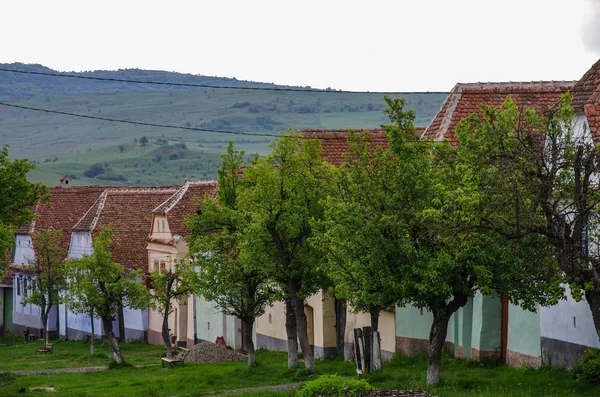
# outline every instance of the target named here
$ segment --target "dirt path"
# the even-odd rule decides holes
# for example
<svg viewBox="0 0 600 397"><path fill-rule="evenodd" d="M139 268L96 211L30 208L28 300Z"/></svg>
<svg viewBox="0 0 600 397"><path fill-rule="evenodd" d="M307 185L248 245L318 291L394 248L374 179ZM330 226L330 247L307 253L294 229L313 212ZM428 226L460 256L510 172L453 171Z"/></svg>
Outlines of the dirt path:
<svg viewBox="0 0 600 397"><path fill-rule="evenodd" d="M0 371L0 373L9 373L17 375L38 375L45 374L68 373L75 373L96 372L106 370L108 369L108 366L94 366L90 367L63 368L55 369L50 369L28 370L14 370ZM151 364L149 365L136 365L135 367L139 368L151 366L158 366L158 364Z"/></svg>

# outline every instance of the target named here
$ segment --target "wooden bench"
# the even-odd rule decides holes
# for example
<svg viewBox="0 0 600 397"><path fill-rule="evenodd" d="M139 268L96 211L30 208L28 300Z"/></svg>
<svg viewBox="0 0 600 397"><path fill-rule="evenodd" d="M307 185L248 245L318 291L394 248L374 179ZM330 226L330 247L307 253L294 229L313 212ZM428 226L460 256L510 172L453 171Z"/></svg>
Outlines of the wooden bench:
<svg viewBox="0 0 600 397"><path fill-rule="evenodd" d="M52 354L53 346L53 344L48 344L44 347L36 350L36 354L39 353L44 354L48 354L48 353Z"/></svg>
<svg viewBox="0 0 600 397"><path fill-rule="evenodd" d="M165 357L161 358L162 362L162 367L165 367L165 363L169 364L172 368L175 364L179 364L184 365L184 361L187 356L189 353L189 349L181 347L176 347L173 352L176 354L172 354L172 358L167 358Z"/></svg>

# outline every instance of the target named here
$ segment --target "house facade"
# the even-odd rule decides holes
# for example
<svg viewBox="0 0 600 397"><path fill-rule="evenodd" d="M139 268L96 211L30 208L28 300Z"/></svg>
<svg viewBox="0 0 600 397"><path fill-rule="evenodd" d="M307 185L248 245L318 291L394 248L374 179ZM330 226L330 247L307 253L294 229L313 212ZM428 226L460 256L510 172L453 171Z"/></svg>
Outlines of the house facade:
<svg viewBox="0 0 600 397"><path fill-rule="evenodd" d="M187 182L163 202L156 206L152 211L151 227L146 246L148 258L147 268L148 272L172 269L176 261L185 260L188 253L188 246L185 239L192 233L186 223L187 218L196 214L200 209L197 201L206 199L216 199L217 183L213 181L199 181L197 182ZM191 294L183 299L172 301L172 312L169 318L169 328L176 345L189 347L200 341L215 342L217 337L223 337L228 345L235 349L244 350L245 346L241 321L235 317L226 315L212 302L204 300L201 296ZM148 327L148 342L155 344L163 344L162 331L163 315L150 309Z"/></svg>

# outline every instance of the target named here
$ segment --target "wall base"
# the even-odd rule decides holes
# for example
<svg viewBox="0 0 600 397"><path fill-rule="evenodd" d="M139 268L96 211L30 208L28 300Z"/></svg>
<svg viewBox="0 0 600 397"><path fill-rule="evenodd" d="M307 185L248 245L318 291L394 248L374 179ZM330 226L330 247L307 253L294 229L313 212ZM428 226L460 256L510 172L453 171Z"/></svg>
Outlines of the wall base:
<svg viewBox="0 0 600 397"><path fill-rule="evenodd" d="M501 361L501 352L498 350L480 350L475 348L471 348L470 357L472 360L487 361Z"/></svg>
<svg viewBox="0 0 600 397"><path fill-rule="evenodd" d="M542 363L565 368L571 368L576 361L584 352L586 350L590 348L589 346L581 345L569 342L543 337L541 337L541 341Z"/></svg>
<svg viewBox="0 0 600 397"><path fill-rule="evenodd" d="M429 342L427 339L413 338L400 336L396 336L396 352L400 352L405 355L410 356L418 355L420 354L427 355L428 345L429 347ZM444 352L453 356L455 355L455 343L448 341L444 342L443 350Z"/></svg>
<svg viewBox="0 0 600 397"><path fill-rule="evenodd" d="M288 345L287 340L284 340L272 337L257 333L256 336L256 349L264 349L268 350L275 351L287 352ZM337 356L337 347L323 347L311 345L311 348L313 352L315 359L328 358ZM301 352L300 347L299 348L299 352Z"/></svg>
<svg viewBox="0 0 600 397"><path fill-rule="evenodd" d="M147 332L133 329L125 328L125 342L147 342L148 340ZM87 340L91 336L91 332L88 332L70 328L67 328L67 339L72 340ZM104 338L104 335L99 335L96 333L94 338L99 339Z"/></svg>
<svg viewBox="0 0 600 397"><path fill-rule="evenodd" d="M354 343L350 342L345 342L344 347L344 360L347 362L355 361ZM387 351L385 350L381 350L381 357L383 362L390 360L393 356L394 352Z"/></svg>
<svg viewBox="0 0 600 397"><path fill-rule="evenodd" d="M529 366L535 368L539 368L541 364L541 358L538 356L534 356L528 355L515 351L507 350L506 363L507 364L513 367L518 367Z"/></svg>

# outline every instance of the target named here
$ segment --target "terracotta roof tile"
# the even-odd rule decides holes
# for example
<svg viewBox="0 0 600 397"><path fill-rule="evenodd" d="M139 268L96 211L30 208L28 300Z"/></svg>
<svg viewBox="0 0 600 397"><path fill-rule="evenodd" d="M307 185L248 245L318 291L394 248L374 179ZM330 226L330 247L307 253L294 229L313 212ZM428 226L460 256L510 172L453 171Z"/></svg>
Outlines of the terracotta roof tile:
<svg viewBox="0 0 600 397"><path fill-rule="evenodd" d="M65 249L69 247L71 231L73 227L86 212L99 196L106 188L98 186L75 186L68 188L54 187L50 189L50 201L38 204L35 209L35 219L31 224L18 230L16 234L30 234L43 229L49 229L62 230L64 234L64 239L62 245Z"/></svg>
<svg viewBox="0 0 600 397"><path fill-rule="evenodd" d="M203 200L207 193L211 199L215 199L217 190L217 181L198 181L196 182L187 182L174 194L155 208L153 212L157 214L163 214L167 215L170 230L172 235L176 235L184 237L188 236L191 232L186 224L186 220L190 215L194 215L199 209L196 200Z"/></svg>
<svg viewBox="0 0 600 397"><path fill-rule="evenodd" d="M600 88L600 60L598 60L584 75L575 85L571 91L573 95L573 107L576 112L579 113L583 112L586 104L591 104L597 102Z"/></svg>
<svg viewBox="0 0 600 397"><path fill-rule="evenodd" d="M332 164L338 166L346 162L347 156L350 152L347 140L349 134L349 130L305 130L301 133L307 137L317 138L321 140L322 150L322 157ZM387 148L387 137L384 129L374 129L368 130L358 129L353 131L358 133L366 131L371 131L371 143L373 148L380 147ZM417 133L422 133L425 128L416 128Z"/></svg>
<svg viewBox="0 0 600 397"><path fill-rule="evenodd" d="M541 113L547 113L560 99L561 95L573 87L576 82L566 81L550 82L520 82L457 84L449 95L432 121L422 134L422 138L436 140L448 139L451 143L456 141L455 128L462 119L474 113L480 113L479 105L483 103L489 106L501 106L508 96L512 97L520 107L530 107Z"/></svg>
<svg viewBox="0 0 600 397"><path fill-rule="evenodd" d="M111 223L113 231L112 259L128 268L146 269L147 265L146 239L148 235L152 220L152 210L158 205L166 200L177 191L173 188L136 188L130 189L107 190L94 204L82 219L78 226L78 230L87 230L91 232L94 239L99 233Z"/></svg>

